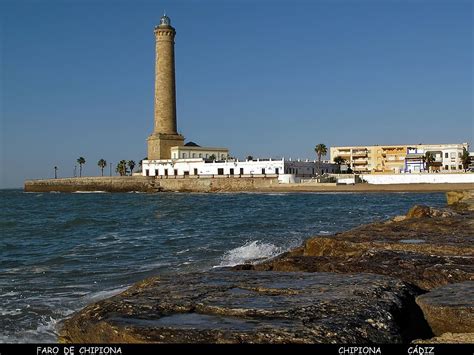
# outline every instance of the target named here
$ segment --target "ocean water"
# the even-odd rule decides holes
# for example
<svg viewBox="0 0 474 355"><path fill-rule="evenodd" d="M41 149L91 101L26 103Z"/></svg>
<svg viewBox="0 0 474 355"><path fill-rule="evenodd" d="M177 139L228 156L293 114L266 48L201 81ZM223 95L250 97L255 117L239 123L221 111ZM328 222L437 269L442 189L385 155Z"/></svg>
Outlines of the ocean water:
<svg viewBox="0 0 474 355"><path fill-rule="evenodd" d="M101 193L24 193L20 190L0 190L0 342L56 342L58 322L90 303L120 292L135 282L147 277L163 273L205 270L268 258L299 245L306 238L315 235L326 235L362 224L403 214L414 204L445 205L443 193L429 194L401 193L390 194L306 193L289 194L269 193L231 193L227 194L167 193L152 194L130 193L117 194Z"/></svg>

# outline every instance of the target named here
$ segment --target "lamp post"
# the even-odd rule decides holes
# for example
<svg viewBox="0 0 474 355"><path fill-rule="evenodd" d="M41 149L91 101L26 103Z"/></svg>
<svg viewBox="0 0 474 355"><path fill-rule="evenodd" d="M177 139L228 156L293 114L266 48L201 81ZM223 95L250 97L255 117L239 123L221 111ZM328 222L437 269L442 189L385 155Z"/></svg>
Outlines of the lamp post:
<svg viewBox="0 0 474 355"><path fill-rule="evenodd" d="M54 166L54 178L57 179L57 173L58 167L56 166Z"/></svg>
<svg viewBox="0 0 474 355"><path fill-rule="evenodd" d="M73 173L74 177L77 177L77 165L75 165L74 168L74 175Z"/></svg>

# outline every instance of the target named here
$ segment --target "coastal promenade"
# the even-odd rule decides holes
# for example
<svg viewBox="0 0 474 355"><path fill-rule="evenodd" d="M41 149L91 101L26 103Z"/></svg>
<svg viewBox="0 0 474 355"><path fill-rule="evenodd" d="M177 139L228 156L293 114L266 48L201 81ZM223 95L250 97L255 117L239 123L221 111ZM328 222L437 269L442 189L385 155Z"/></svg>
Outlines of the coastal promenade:
<svg viewBox="0 0 474 355"><path fill-rule="evenodd" d="M64 343L287 343L353 343L374 344L397 343L474 343L474 337L474 191L455 191L447 193L448 207L434 208L427 206L413 206L405 216L361 226L345 232L311 237L300 246L276 257L256 264L246 264L203 272L163 274L143 280L122 293L90 305L76 313L62 324L59 340Z"/></svg>
<svg viewBox="0 0 474 355"><path fill-rule="evenodd" d="M193 177L179 178L157 179L153 177L134 176L92 177L30 180L25 181L24 192L95 192L99 191L110 192L145 192L149 193L170 191L175 192L306 192L428 192L445 192L453 190L474 190L474 183L412 184L401 184L375 185L364 183L352 185L344 185L309 183L280 184L276 177L216 177L212 178L208 177L192 178Z"/></svg>

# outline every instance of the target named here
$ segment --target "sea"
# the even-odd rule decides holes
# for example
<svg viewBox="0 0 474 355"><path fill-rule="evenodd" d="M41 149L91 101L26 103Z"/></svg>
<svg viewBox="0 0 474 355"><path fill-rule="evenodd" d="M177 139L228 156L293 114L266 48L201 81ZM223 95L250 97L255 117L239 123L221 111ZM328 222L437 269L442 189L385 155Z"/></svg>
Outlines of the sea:
<svg viewBox="0 0 474 355"><path fill-rule="evenodd" d="M217 194L181 193L26 193L21 190L0 190L0 343L41 343L56 342L61 321L88 304L121 292L134 283L145 278L166 273L201 271L244 263L258 262L300 245L308 237L318 235L324 236L349 229L362 224L390 218L407 212L413 204L445 205L444 193L221 193Z"/></svg>

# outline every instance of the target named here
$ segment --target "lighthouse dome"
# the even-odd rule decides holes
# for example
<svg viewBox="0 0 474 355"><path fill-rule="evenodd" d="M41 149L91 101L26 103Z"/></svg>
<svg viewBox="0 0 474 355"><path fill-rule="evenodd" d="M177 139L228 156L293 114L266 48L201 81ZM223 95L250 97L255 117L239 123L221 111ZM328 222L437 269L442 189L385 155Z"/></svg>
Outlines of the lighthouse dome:
<svg viewBox="0 0 474 355"><path fill-rule="evenodd" d="M160 22L160 26L169 26L171 25L171 21L169 17L165 14L161 17Z"/></svg>

